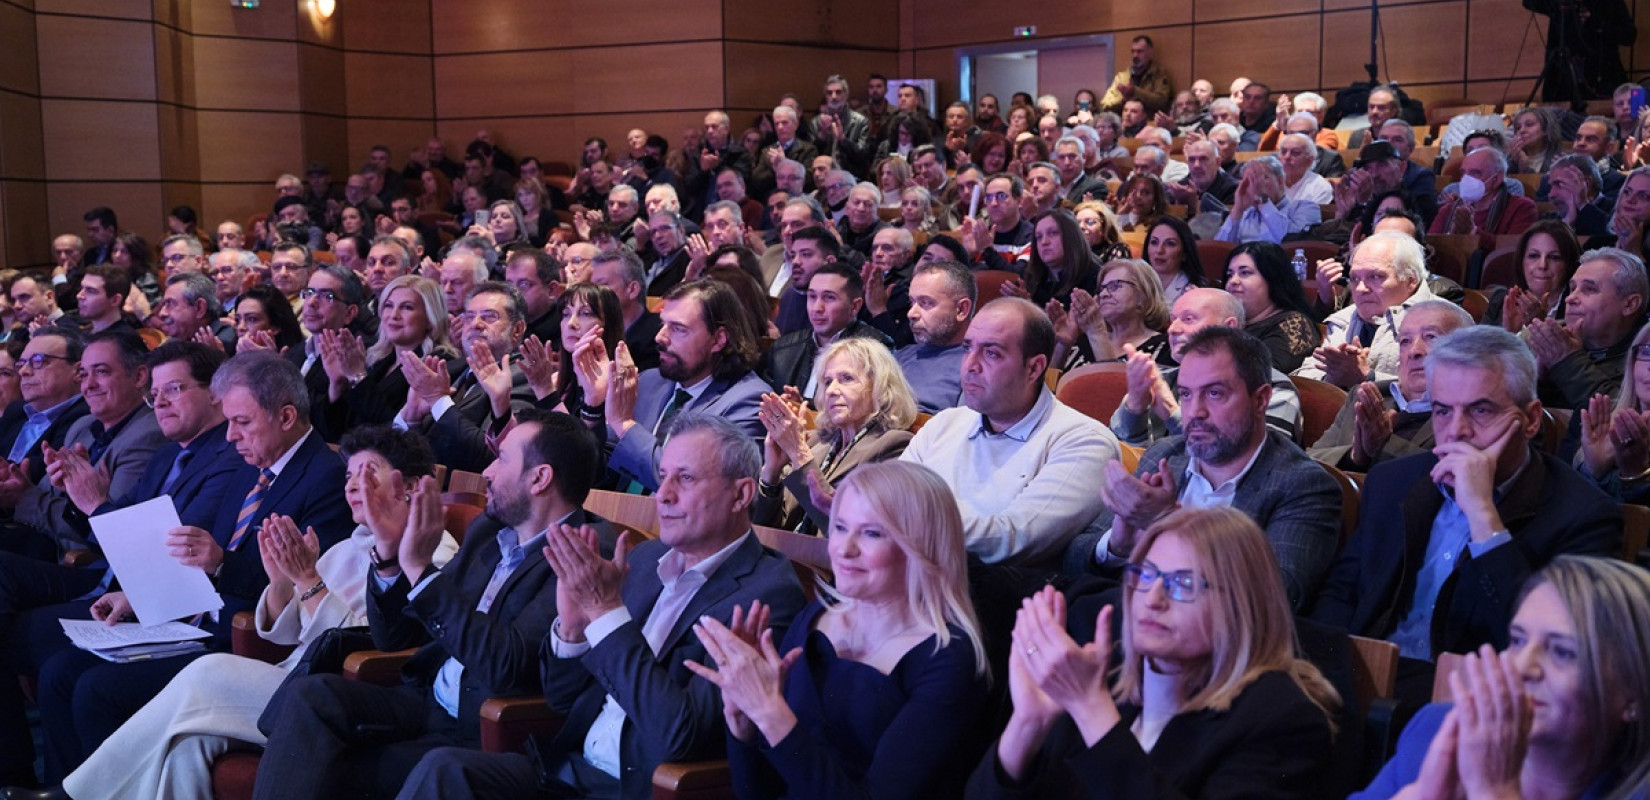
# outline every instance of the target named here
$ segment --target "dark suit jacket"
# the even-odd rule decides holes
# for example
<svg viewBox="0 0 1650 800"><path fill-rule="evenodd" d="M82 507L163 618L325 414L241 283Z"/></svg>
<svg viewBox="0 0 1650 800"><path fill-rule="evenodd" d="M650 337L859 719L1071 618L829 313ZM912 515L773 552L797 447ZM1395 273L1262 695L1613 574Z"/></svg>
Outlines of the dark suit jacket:
<svg viewBox="0 0 1650 800"><path fill-rule="evenodd" d="M348 425L347 408L331 402L329 394L329 379L318 356L307 374L303 376L310 399L310 420L315 429L328 444L335 444L340 440ZM282 355L301 370L306 358L307 340L291 347Z"/></svg>
<svg viewBox="0 0 1650 800"><path fill-rule="evenodd" d="M778 339L766 353L758 370L766 379L776 392L782 392L786 385L804 389L813 373L817 354L822 350L815 342L813 329L810 327L786 334ZM855 337L861 337L873 339L891 347L890 339L883 332L861 320L855 319L842 333L839 340Z"/></svg>
<svg viewBox="0 0 1650 800"><path fill-rule="evenodd" d="M622 796L630 800L650 798L652 774L661 762L718 758L725 753L725 733L719 689L682 666L685 659L705 663L707 652L691 628L702 615L726 622L736 607L748 608L757 599L772 607L770 622L779 637L806 602L790 559L763 546L754 534L747 534L731 555L696 592L655 656L641 629L663 589L656 567L669 548L657 539L644 542L629 553L629 569L623 589L623 603L631 618L576 660L556 657L547 637L541 657L545 698L552 708L567 715L566 721L552 741L533 741L543 762L582 754L584 739L610 693L627 715L621 736Z"/></svg>
<svg viewBox="0 0 1650 800"><path fill-rule="evenodd" d="M41 442L50 442L54 449L62 447L71 426L90 411L84 400L77 396L76 400L51 424L25 455L30 467L28 473L30 482L37 484L46 475ZM17 438L27 418L23 401L19 400L8 406L0 417L0 458L4 458Z"/></svg>
<svg viewBox="0 0 1650 800"><path fill-rule="evenodd" d="M220 505L230 493L230 484L247 464L226 437L228 423L224 422L199 436L191 448L194 454L182 470L170 493L182 524L207 529L213 525ZM145 472L131 490L123 496L111 499L93 512L100 513L132 505L160 496L167 476L183 449L177 442L169 442L154 453ZM243 497L234 500L237 512Z"/></svg>
<svg viewBox="0 0 1650 800"><path fill-rule="evenodd" d="M752 513L752 521L758 524L794 530L806 519L811 523L813 533L828 530L829 515L815 506L806 481L806 471L790 471L782 479L784 488L778 497L758 494ZM889 431L879 427L867 433L838 457L821 476L833 487L859 465L899 458L912 437L909 431ZM810 449L814 465L822 464L832 446L814 433Z"/></svg>
<svg viewBox="0 0 1650 800"><path fill-rule="evenodd" d="M662 321L656 312L645 311L633 324L625 329L623 339L638 370L644 371L658 367L659 356L656 338L662 327Z"/></svg>
<svg viewBox="0 0 1650 800"><path fill-rule="evenodd" d="M685 246L677 250L660 272L648 282L647 294L651 297L662 297L672 288L684 280L687 267L690 260L690 256ZM650 262L648 266L650 271L654 265Z"/></svg>
<svg viewBox="0 0 1650 800"><path fill-rule="evenodd" d="M226 604L213 628L216 642L227 651L229 624L236 612L251 609L269 580L259 553L256 531L272 513L292 517L300 530L314 527L323 550L348 538L355 526L344 494L345 470L343 461L313 429L273 482L250 521L250 532L236 550L227 552L215 584ZM227 547L233 536L242 504L257 482L259 470L244 462L229 481L210 532L220 547Z"/></svg>
<svg viewBox="0 0 1650 800"><path fill-rule="evenodd" d="M654 369L641 373L633 414L637 424L616 441L610 440L609 466L621 475L635 480L650 490L658 487L656 470L666 431L660 431L656 437L653 429L659 422L677 387L676 383L663 377ZM753 372L748 372L737 380L714 379L704 392L683 410L723 417L737 426L754 440L760 441L766 433L757 416L761 395L772 389Z"/></svg>
<svg viewBox="0 0 1650 800"><path fill-rule="evenodd" d="M557 612L554 576L539 547L529 548L523 561L504 582L489 612L478 612L477 605L502 557L496 537L505 525L487 514L472 522L457 555L438 574L424 580L421 592L409 599L411 589L404 574L387 590L380 590L369 577L367 599L368 619L375 647L386 651L420 647L402 670L405 682L429 689L449 656L463 664L459 721L470 736L478 735L480 705L490 697L532 694L539 690L538 648ZM593 524L599 529L604 554L610 554L617 537L610 524L580 509L567 519L570 525Z"/></svg>
<svg viewBox="0 0 1650 800"><path fill-rule="evenodd" d="M1306 607L1331 564L1339 542L1341 504L1339 487L1332 478L1285 435L1269 428L1267 442L1253 465L1239 482L1232 506L1250 516L1265 532L1276 554L1291 604L1298 609ZM1155 474L1160 460L1164 458L1179 490L1184 488L1184 475L1190 460L1183 436L1174 436L1156 442L1142 455L1135 475ZM1075 575L1100 570L1094 556L1100 533L1080 533L1067 548L1064 570ZM1092 529L1109 530L1115 514L1108 508L1096 519Z"/></svg>
<svg viewBox="0 0 1650 800"><path fill-rule="evenodd" d="M432 416L423 420L415 428L428 438L435 452L437 462L454 469L481 473L496 457L486 444L486 435L500 422L494 417L490 399L480 387L472 385L460 391L452 407L437 420ZM536 398L519 366L511 364L512 379L511 404L514 410L532 407ZM455 386L463 376L454 377Z"/></svg>
<svg viewBox="0 0 1650 800"><path fill-rule="evenodd" d="M994 798L1073 798L1119 800L1182 797L1248 797L1281 800L1322 798L1331 760L1331 735L1328 716L1281 670L1261 674L1240 693L1227 711L1196 711L1176 715L1166 724L1150 754L1142 750L1130 729L1141 709L1130 704L1120 707L1122 719L1092 747L1087 747L1069 715L1057 721L1021 784L1012 782L1000 770L995 743L974 771L965 796L971 800Z"/></svg>
<svg viewBox="0 0 1650 800"><path fill-rule="evenodd" d="M406 403L409 385L398 365L398 360L393 353L369 365L364 379L354 387L346 391L336 406L340 417L347 421L339 429L344 430L360 425L390 423ZM447 367L450 380L456 382L467 367L463 358L448 358Z"/></svg>
<svg viewBox="0 0 1650 800"><path fill-rule="evenodd" d="M775 146L775 142L771 137L764 141L758 151L752 154L752 168L748 196L765 199L777 187L772 165L768 160L766 153L768 147ZM785 155L787 159L797 161L804 166L806 183L811 184L811 163L820 153L812 143L805 141L799 136Z"/></svg>
<svg viewBox="0 0 1650 800"><path fill-rule="evenodd" d="M94 465L108 470L110 474L109 492L118 495L127 493L144 474L156 450L167 443L151 408L140 404L115 426L114 433ZM16 519L48 534L57 542L60 551L85 548L90 528L78 525L78 511L65 491L53 487L48 480L43 479L23 491L14 510ZM76 421L63 441L65 446L83 445L89 452L95 448L99 432L107 433L96 418L89 415Z"/></svg>
<svg viewBox="0 0 1650 800"><path fill-rule="evenodd" d="M1440 591L1432 622L1432 651L1465 653L1488 642L1504 650L1517 596L1527 577L1560 554L1615 555L1621 547L1622 516L1618 505L1569 466L1532 448L1530 461L1496 506L1513 540L1475 559L1464 555ZM1388 638L1409 610L1419 570L1443 496L1429 476L1438 458L1427 452L1380 465L1370 472L1364 488L1360 526L1336 563L1312 612L1313 619L1346 629L1351 634L1377 638Z"/></svg>
<svg viewBox="0 0 1650 800"><path fill-rule="evenodd" d="M1356 427L1356 392L1349 392L1345 401L1331 425L1308 452L1314 459L1334 465L1340 469L1366 472L1374 465L1398 458L1430 451L1435 443L1430 414L1413 414L1406 412L1398 412L1393 434L1380 452L1376 454L1371 464L1361 466L1351 463L1351 453ZM1390 412L1398 409L1390 391L1391 380L1376 381L1376 387L1381 394L1383 410Z"/></svg>

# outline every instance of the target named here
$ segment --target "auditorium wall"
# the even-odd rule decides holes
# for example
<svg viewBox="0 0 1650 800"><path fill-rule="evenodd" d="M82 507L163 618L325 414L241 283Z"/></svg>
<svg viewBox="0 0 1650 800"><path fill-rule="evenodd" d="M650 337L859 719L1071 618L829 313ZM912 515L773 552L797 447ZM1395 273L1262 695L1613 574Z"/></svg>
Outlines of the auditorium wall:
<svg viewBox="0 0 1650 800"><path fill-rule="evenodd" d="M235 9L225 0L0 0L0 250L11 267L46 264L51 233L81 230L80 213L99 202L114 205L124 226L158 239L166 209L183 202L197 206L207 224L266 211L274 177L312 161L327 162L340 182L376 142L390 146L398 164L433 132L447 140L452 155L485 127L515 154L570 161L588 135L619 141L627 129L643 125L675 142L711 108L727 108L739 128L789 90L811 105L824 75L840 71L861 91L868 72L937 79L941 104L957 96L957 48L1010 42L1016 26L1036 25L1036 40L1079 35L1149 33L1180 83L1204 75L1221 86L1238 74L1267 79L1277 90L1329 89L1361 79L1368 54L1369 8L1358 0L1062 0L1039 4L953 0L619 0L578 5L529 0L338 0L334 18L322 21L306 0L263 0L258 9ZM1543 28L1514 0L1426 0L1383 3L1383 73L1425 100L1522 98L1539 70ZM1650 37L1626 54L1636 76L1650 71ZM1650 11L1650 0L1632 0L1636 11ZM1118 47L1118 68L1126 68L1127 48Z"/></svg>

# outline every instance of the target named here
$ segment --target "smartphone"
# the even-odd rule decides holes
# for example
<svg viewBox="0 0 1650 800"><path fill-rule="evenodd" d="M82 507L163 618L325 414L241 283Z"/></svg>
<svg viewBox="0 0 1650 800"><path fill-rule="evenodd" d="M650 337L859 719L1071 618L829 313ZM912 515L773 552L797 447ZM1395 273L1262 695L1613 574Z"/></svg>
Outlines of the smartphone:
<svg viewBox="0 0 1650 800"><path fill-rule="evenodd" d="M1081 101L1078 105L1079 110L1084 111L1091 111L1091 103L1088 101Z"/></svg>
<svg viewBox="0 0 1650 800"><path fill-rule="evenodd" d="M1646 91L1644 87L1635 85L1631 90L1630 97L1631 116L1635 120L1639 119L1646 104Z"/></svg>
<svg viewBox="0 0 1650 800"><path fill-rule="evenodd" d="M476 211L474 224L480 226L486 227L489 223L489 212L486 208Z"/></svg>

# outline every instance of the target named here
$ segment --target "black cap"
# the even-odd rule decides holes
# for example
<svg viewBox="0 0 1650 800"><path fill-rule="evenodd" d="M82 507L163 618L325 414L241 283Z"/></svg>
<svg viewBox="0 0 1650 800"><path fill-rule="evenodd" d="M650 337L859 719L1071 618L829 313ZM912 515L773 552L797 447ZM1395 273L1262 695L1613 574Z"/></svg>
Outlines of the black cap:
<svg viewBox="0 0 1650 800"><path fill-rule="evenodd" d="M1399 154L1394 145L1385 140L1374 140L1363 147L1354 165L1360 168L1376 162L1400 158Z"/></svg>

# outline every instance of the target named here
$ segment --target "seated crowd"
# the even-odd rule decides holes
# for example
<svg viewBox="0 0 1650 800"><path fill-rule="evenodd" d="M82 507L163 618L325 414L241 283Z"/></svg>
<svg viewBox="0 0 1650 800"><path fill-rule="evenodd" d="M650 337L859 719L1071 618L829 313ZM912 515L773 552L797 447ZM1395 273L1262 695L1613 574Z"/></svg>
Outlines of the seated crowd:
<svg viewBox="0 0 1650 800"><path fill-rule="evenodd" d="M831 75L815 114L791 94L743 131L716 110L677 142L638 128L617 148L593 136L572 165L513 155L482 130L457 162L432 138L399 170L381 146L339 187L324 163L280 178L268 213L201 232L194 209L177 207L156 250L100 206L55 241L50 272L0 272L0 632L8 671L0 692L0 798L650 798L665 771L704 768L713 796L814 798L1513 797L1643 799L1650 795L1650 573L1639 565L1650 496L1650 166L1639 166L1638 120L1531 107L1435 149L1386 86L1367 93L1367 124L1328 129L1329 102L1240 78L1223 98L1203 79L1180 93L1143 35L1105 93L950 104L936 121L920 88L871 77L862 100ZM211 580L225 607L185 621L207 634L198 651L117 663L73 646L58 621L137 619L91 520L148 501L171 502L181 523L152 546ZM1389 725L1376 727L1357 649L1388 653ZM347 677L348 655L405 650L397 680ZM237 794L220 780L226 761L254 754L256 775ZM504 714L541 721L533 736L499 735ZM649 495L638 518L604 519L628 495Z"/></svg>

